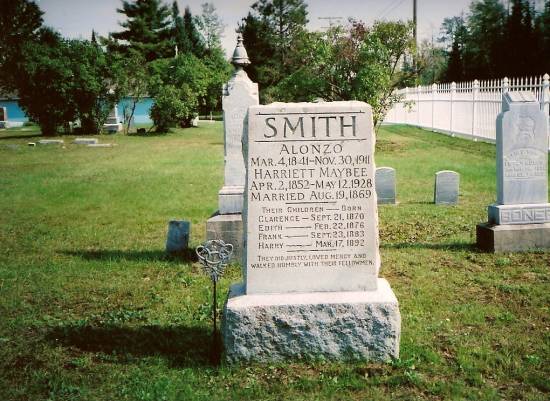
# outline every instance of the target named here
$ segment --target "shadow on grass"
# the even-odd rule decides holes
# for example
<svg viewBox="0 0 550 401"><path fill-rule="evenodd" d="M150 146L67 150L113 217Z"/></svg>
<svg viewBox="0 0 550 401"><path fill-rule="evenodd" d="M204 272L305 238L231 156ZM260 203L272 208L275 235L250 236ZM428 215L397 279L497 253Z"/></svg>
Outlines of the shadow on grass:
<svg viewBox="0 0 550 401"><path fill-rule="evenodd" d="M146 250L142 251L134 250L86 250L68 251L64 250L59 252L64 254L81 258L85 260L114 261L154 261L183 262L193 263L198 260L194 249L188 248L185 251L172 254L168 254L161 250Z"/></svg>
<svg viewBox="0 0 550 401"><path fill-rule="evenodd" d="M472 252L481 253L482 251L478 249L474 243L418 243L420 242L412 243L385 243L381 242L380 248L385 249L428 249L437 250L460 251L467 251Z"/></svg>
<svg viewBox="0 0 550 401"><path fill-rule="evenodd" d="M8 135L4 136L0 135L0 140L21 139L26 139L39 138L44 139L44 138L48 139L49 138L43 136L41 133L31 132L27 134L22 133L20 134Z"/></svg>
<svg viewBox="0 0 550 401"><path fill-rule="evenodd" d="M120 363L128 363L136 358L159 357L163 359L173 368L204 366L216 366L219 362L219 355L214 359L211 354L212 346L211 332L204 328L179 326L169 326L163 327L155 325L135 327L117 326L67 325L52 329L47 335L47 340L51 343L94 354L101 353Z"/></svg>

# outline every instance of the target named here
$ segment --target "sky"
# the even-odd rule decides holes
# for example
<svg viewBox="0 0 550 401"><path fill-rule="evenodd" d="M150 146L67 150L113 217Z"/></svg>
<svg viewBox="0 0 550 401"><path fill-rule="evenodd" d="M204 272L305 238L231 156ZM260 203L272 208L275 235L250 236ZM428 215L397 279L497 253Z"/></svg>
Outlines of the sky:
<svg viewBox="0 0 550 401"><path fill-rule="evenodd" d="M124 20L124 16L115 10L121 6L121 0L35 0L45 13L44 18L46 24L58 30L62 35L72 38L90 38L93 29L101 35L121 30L117 22ZM309 15L309 29L319 30L329 25L329 20L322 19L328 17L341 17L344 23L350 17L372 23L375 19L404 20L412 19L413 0L307 0ZM417 0L418 30L419 41L424 39L431 40L432 34L437 37L440 26L444 18L458 15L462 12L467 12L471 0ZM211 0L226 25L222 40L222 44L227 54L231 55L236 43L236 29L239 22L248 12L254 0ZM188 5L195 16L201 14L201 4L207 0L177 0L181 11ZM171 5L172 0L165 1Z"/></svg>

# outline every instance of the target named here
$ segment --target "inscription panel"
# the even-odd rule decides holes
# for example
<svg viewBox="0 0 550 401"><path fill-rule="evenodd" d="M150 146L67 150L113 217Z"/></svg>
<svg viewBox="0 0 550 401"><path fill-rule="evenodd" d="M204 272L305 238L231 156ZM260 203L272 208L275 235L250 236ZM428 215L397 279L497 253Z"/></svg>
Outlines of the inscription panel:
<svg viewBox="0 0 550 401"><path fill-rule="evenodd" d="M335 102L316 104L276 104L249 108L248 136L246 144L247 180L244 217L246 226L246 277L247 293L270 293L332 291L359 291L375 289L379 266L376 198L374 186L374 139L370 106L360 102Z"/></svg>
<svg viewBox="0 0 550 401"><path fill-rule="evenodd" d="M515 206L511 205L494 205L489 207L489 219L491 223L496 224L541 224L550 222L550 204L542 204L540 205L519 205Z"/></svg>

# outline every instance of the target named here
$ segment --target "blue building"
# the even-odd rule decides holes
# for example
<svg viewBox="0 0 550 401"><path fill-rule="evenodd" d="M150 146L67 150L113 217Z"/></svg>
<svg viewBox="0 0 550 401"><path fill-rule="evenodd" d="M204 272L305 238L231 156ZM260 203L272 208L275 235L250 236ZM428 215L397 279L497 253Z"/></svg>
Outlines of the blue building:
<svg viewBox="0 0 550 401"><path fill-rule="evenodd" d="M29 121L28 117L19 105L17 98L0 98L0 107L5 107L7 110L8 121L14 125L22 124ZM148 124L152 123L149 113L154 101L152 98L145 98L137 104L134 116L134 124ZM130 98L124 98L117 104L118 114L122 120L124 113L124 108L130 106Z"/></svg>

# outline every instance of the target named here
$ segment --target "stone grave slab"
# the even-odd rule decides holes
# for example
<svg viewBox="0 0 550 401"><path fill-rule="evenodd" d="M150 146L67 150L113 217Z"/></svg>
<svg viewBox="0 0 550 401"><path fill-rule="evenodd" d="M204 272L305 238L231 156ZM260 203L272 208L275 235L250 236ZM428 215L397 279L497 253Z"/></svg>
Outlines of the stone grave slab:
<svg viewBox="0 0 550 401"><path fill-rule="evenodd" d="M50 139L42 139L44 140L39 140L38 143L40 145L62 145L64 144L64 140Z"/></svg>
<svg viewBox="0 0 550 401"><path fill-rule="evenodd" d="M435 205L454 205L458 203L459 189L459 183L460 177L458 173L448 170L444 170L436 173L435 177L434 200Z"/></svg>
<svg viewBox="0 0 550 401"><path fill-rule="evenodd" d="M85 145L93 144L97 144L98 143L98 139L96 138L75 138L73 141L74 144Z"/></svg>
<svg viewBox="0 0 550 401"><path fill-rule="evenodd" d="M377 197L377 204L396 204L396 173L394 168L388 167L380 167L376 169L375 180L375 185Z"/></svg>
<svg viewBox="0 0 550 401"><path fill-rule="evenodd" d="M503 95L502 111L497 118L496 162L497 170L497 203L488 206L488 222L477 226L476 232L478 247L491 252L526 251L537 248L550 248L550 205L548 201L548 116L540 109L540 105L533 92L521 91L519 92L508 92Z"/></svg>
<svg viewBox="0 0 550 401"><path fill-rule="evenodd" d="M375 188L374 137L371 106L361 102L333 102L329 103L276 103L265 106L251 106L248 111L248 127L243 143L247 172L243 218L245 251L243 257L244 283L232 287L224 312L223 336L228 361L273 361L296 358L367 359L387 360L397 356L399 351L400 319L398 304L387 282L379 277L378 222Z"/></svg>

